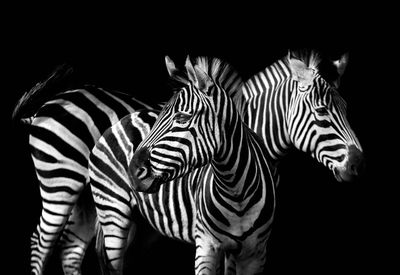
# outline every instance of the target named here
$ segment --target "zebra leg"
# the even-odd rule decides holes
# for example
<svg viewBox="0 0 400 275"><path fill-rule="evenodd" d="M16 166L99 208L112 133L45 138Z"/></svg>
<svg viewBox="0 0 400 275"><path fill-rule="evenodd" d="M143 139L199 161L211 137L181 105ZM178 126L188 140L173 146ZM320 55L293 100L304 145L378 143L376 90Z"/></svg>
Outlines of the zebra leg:
<svg viewBox="0 0 400 275"><path fill-rule="evenodd" d="M195 275L212 275L219 274L221 266L222 260L222 250L220 244L211 239L212 237L201 234L200 235L196 234L195 239L196 246L195 265Z"/></svg>
<svg viewBox="0 0 400 275"><path fill-rule="evenodd" d="M61 240L61 258L64 274L69 275L77 275L81 274L81 265L87 248L94 236L95 232L95 220L96 216L93 199L89 192L89 188L85 188L77 203L73 209L71 214L65 227L63 233Z"/></svg>
<svg viewBox="0 0 400 275"><path fill-rule="evenodd" d="M264 267L265 263L265 257L254 257L256 258L251 258L245 261L242 261L237 264L237 274L240 275L262 274L263 274Z"/></svg>
<svg viewBox="0 0 400 275"><path fill-rule="evenodd" d="M224 275L235 275L236 273L236 262L235 258L233 254L228 252L225 252L224 272Z"/></svg>
<svg viewBox="0 0 400 275"><path fill-rule="evenodd" d="M263 272L266 260L266 246L259 245L248 255L249 256L242 260L238 259L237 260L237 274L240 275L261 274L263 274Z"/></svg>
<svg viewBox="0 0 400 275"><path fill-rule="evenodd" d="M131 221L126 220L125 222L124 228L120 228L117 226L109 224L106 222L100 220L101 235L97 237L96 248L98 252L98 256L100 261L101 269L103 274L122 274L124 266L124 259L125 253L129 245L133 239L136 231L136 225Z"/></svg>
<svg viewBox="0 0 400 275"><path fill-rule="evenodd" d="M58 240L72 209L74 204L78 196L77 194L67 198L63 198L62 202L58 197L49 196L50 198L43 199L43 207L39 223L36 230L33 234L31 240L31 267L32 273L38 275L43 274L43 270L50 256L54 249L55 245Z"/></svg>

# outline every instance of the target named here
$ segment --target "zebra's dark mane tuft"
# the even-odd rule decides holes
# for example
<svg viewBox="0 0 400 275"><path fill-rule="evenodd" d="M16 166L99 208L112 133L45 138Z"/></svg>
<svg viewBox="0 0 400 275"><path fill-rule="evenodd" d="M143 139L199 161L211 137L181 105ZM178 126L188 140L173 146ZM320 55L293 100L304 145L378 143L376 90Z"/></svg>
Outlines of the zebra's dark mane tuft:
<svg viewBox="0 0 400 275"><path fill-rule="evenodd" d="M308 67L316 70L321 76L324 79L331 84L339 77L337 70L333 65L333 61L321 52L314 49L299 49L290 51L292 57L296 58L304 62ZM287 55L284 59L284 61L287 65L288 62Z"/></svg>
<svg viewBox="0 0 400 275"><path fill-rule="evenodd" d="M234 96L239 89L243 83L243 80L235 69L228 63L220 59L215 57L200 56L195 58L192 58L193 62L193 66L197 66L205 72L210 77L224 88L226 92L232 96ZM180 70L177 75L172 78L174 81L173 85L175 89L181 88L183 85L187 85L190 80L187 74L186 70Z"/></svg>
<svg viewBox="0 0 400 275"><path fill-rule="evenodd" d="M318 51L311 49L300 49L298 50L294 50L290 51L291 56L298 59L302 61L310 68L318 70L318 68L322 60L322 55Z"/></svg>

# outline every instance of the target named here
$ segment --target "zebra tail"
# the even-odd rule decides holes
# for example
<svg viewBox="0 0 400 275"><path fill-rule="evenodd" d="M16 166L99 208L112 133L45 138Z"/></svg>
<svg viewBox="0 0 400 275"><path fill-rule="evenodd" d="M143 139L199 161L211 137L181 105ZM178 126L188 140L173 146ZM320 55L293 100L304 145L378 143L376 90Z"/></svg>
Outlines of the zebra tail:
<svg viewBox="0 0 400 275"><path fill-rule="evenodd" d="M105 247L104 236L101 225L98 219L96 217L95 228L95 240L96 240L95 244L95 248L97 256L99 262L100 270L102 275L106 275L109 274L107 266L107 256L105 252Z"/></svg>
<svg viewBox="0 0 400 275"><path fill-rule="evenodd" d="M34 115L40 107L43 104L57 91L58 91L65 86L67 86L67 80L70 81L70 77L73 71L72 67L66 64L62 64L57 67L44 81L39 82L32 88L28 92L24 93L17 103L13 111L12 116L12 120L19 120L24 123L29 124L33 121Z"/></svg>

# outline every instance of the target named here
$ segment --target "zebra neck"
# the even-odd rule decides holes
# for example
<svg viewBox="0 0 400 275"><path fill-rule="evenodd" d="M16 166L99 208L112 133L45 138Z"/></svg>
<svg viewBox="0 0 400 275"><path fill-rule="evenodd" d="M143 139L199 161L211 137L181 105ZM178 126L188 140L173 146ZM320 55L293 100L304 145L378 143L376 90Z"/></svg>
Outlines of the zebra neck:
<svg viewBox="0 0 400 275"><path fill-rule="evenodd" d="M289 107L289 104L293 82L290 79L290 71L284 61L280 60L269 67L250 78L242 87L242 98L235 102L240 105L241 114L245 123L262 138L267 148L269 162L276 163L280 161L289 151L292 146L288 132L286 120L286 113Z"/></svg>
<svg viewBox="0 0 400 275"><path fill-rule="evenodd" d="M225 147L223 153L218 157L213 159L211 166L213 170L215 188L217 188L227 196L243 199L249 192L253 193L256 189L264 187L259 183L264 181L264 175L269 168L267 164L265 146L259 137L243 123L237 123L237 127L235 127L231 133L227 133L228 140L224 141ZM251 188L255 186L256 184L258 188Z"/></svg>

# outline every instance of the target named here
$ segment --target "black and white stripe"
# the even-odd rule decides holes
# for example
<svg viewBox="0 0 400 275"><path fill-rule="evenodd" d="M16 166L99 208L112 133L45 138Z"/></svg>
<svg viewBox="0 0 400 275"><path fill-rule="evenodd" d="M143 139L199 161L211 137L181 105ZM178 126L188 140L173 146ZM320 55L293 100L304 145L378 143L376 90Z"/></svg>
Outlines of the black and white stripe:
<svg viewBox="0 0 400 275"><path fill-rule="evenodd" d="M31 240L31 266L33 274L42 274L48 259L56 243L60 238L62 265L65 274L80 274L80 268L87 246L94 235L95 211L90 191L85 189L89 181L88 166L89 154L95 143L104 131L124 116L137 109L150 108L128 95L117 92L110 92L94 86L85 86L84 88L63 90L56 87L57 82L66 70L55 71L47 80L38 84L30 91L23 95L13 113L13 117L29 124L29 142L36 175L39 181L42 206L41 216Z"/></svg>

